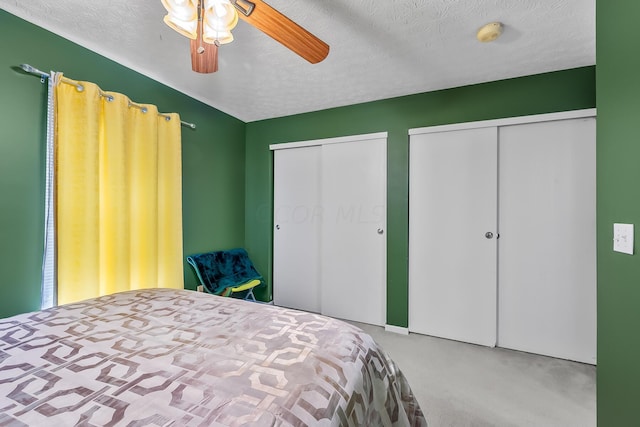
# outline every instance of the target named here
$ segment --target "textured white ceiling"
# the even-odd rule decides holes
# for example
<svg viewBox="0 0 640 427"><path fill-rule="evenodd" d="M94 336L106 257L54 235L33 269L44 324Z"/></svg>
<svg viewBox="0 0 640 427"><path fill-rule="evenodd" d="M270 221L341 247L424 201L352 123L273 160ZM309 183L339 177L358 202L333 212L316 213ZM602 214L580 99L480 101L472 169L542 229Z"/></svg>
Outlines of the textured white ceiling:
<svg viewBox="0 0 640 427"><path fill-rule="evenodd" d="M189 41L166 26L162 21L165 11L160 0L73 0L39 1L0 0L0 8L68 39L247 122L459 86L595 64L595 0L296 0L266 0L269 4L329 44L331 49L328 58L313 66L242 20L234 31L235 42L220 48L218 73L203 75L191 72ZM483 44L475 39L476 29L491 21L501 21L505 27L503 36L493 43ZM30 64L47 71L47 64Z"/></svg>

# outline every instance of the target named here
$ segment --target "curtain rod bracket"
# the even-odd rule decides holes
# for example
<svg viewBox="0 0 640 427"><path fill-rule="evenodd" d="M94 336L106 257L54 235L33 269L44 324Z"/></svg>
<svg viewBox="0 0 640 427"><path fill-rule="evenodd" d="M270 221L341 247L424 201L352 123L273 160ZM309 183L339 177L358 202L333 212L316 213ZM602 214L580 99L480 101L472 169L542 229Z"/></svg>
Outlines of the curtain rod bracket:
<svg viewBox="0 0 640 427"><path fill-rule="evenodd" d="M46 80L49 76L49 74L42 71L28 64L20 64L20 66L24 71L28 73L40 75L40 82L44 84Z"/></svg>

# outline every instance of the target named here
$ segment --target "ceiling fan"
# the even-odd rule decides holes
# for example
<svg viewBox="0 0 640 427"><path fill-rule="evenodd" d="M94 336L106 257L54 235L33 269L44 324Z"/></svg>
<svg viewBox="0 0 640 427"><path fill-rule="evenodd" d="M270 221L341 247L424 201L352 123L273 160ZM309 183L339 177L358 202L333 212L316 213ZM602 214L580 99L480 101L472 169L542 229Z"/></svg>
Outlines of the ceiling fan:
<svg viewBox="0 0 640 427"><path fill-rule="evenodd" d="M193 71L201 73L212 73L218 71L218 47L233 40L232 30L237 23L239 18L252 25L311 63L315 64L323 60L329 54L329 46L324 42L296 23L261 0L160 0L168 13L163 20L166 24L181 34L191 39L191 58Z"/></svg>

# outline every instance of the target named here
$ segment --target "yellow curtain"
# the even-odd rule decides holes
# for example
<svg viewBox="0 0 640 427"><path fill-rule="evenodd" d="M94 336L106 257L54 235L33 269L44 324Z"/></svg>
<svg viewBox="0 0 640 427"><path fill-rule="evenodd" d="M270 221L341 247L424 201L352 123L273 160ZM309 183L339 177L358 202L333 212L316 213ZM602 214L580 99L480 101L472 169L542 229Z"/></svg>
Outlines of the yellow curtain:
<svg viewBox="0 0 640 427"><path fill-rule="evenodd" d="M89 82L78 82L84 89L80 91L63 76L56 86L55 99L56 123L56 186L58 303L62 304L121 291L156 287L183 288L181 157L181 140L180 117L175 113L159 115L156 106L135 104L122 94L101 91L99 87Z"/></svg>

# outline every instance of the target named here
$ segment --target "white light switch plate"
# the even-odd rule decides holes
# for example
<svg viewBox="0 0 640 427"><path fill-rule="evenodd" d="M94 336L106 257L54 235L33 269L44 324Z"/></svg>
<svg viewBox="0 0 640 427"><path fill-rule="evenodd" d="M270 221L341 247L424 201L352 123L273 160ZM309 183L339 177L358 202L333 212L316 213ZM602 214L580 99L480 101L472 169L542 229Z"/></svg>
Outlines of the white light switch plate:
<svg viewBox="0 0 640 427"><path fill-rule="evenodd" d="M634 240L634 224L626 224L614 223L614 227L613 250L615 251L632 255L633 254Z"/></svg>

